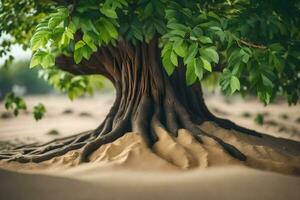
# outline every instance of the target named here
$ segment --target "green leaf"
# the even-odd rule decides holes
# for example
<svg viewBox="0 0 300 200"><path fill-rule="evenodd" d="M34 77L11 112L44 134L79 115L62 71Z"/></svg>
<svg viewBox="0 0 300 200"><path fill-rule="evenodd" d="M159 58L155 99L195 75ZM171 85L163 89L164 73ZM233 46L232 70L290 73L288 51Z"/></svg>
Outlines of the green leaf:
<svg viewBox="0 0 300 200"><path fill-rule="evenodd" d="M68 26L68 29L74 34L76 32L77 28L73 22L71 21Z"/></svg>
<svg viewBox="0 0 300 200"><path fill-rule="evenodd" d="M164 25L163 21L157 20L156 19L154 25L158 33L162 35L165 34L166 30L165 23Z"/></svg>
<svg viewBox="0 0 300 200"><path fill-rule="evenodd" d="M240 73L241 67L240 63L236 63L238 64L235 64L233 68L231 73L232 75L236 75Z"/></svg>
<svg viewBox="0 0 300 200"><path fill-rule="evenodd" d="M62 35L65 34L65 29L62 27L59 27L55 28L52 32L51 39L55 41L55 43L59 43L62 38Z"/></svg>
<svg viewBox="0 0 300 200"><path fill-rule="evenodd" d="M40 56L39 51L38 51L34 53L31 59L30 66L30 68L32 68L40 64L41 60L41 54Z"/></svg>
<svg viewBox="0 0 300 200"><path fill-rule="evenodd" d="M210 72L212 72L212 67L209 61L203 57L200 57L203 64L204 69L205 69Z"/></svg>
<svg viewBox="0 0 300 200"><path fill-rule="evenodd" d="M201 80L203 77L203 70L201 60L198 56L198 58L195 58L194 61L194 67L195 73L199 80Z"/></svg>
<svg viewBox="0 0 300 200"><path fill-rule="evenodd" d="M190 36L190 40L197 41L197 38L193 36Z"/></svg>
<svg viewBox="0 0 300 200"><path fill-rule="evenodd" d="M257 95L260 100L266 104L269 104L271 100L272 94L272 87L268 87L263 85L264 84L258 84L257 87Z"/></svg>
<svg viewBox="0 0 300 200"><path fill-rule="evenodd" d="M146 18L152 15L153 11L153 6L151 0L146 6L144 10L144 17Z"/></svg>
<svg viewBox="0 0 300 200"><path fill-rule="evenodd" d="M44 114L45 114L46 110L43 104L39 103L38 105L34 106L34 111L33 109L34 117L37 121L43 118Z"/></svg>
<svg viewBox="0 0 300 200"><path fill-rule="evenodd" d="M208 17L209 16L219 21L220 21L220 20L219 16L215 13L211 11L209 11L208 13Z"/></svg>
<svg viewBox="0 0 300 200"><path fill-rule="evenodd" d="M58 43L60 47L62 46L66 46L65 47L69 45L71 39L72 41L74 38L74 34L73 30L67 27L66 26L63 30L63 32L60 38L60 39L59 43ZM61 30L59 29L54 33L58 35L55 36L55 38L59 38L59 35ZM52 37L53 39L53 36Z"/></svg>
<svg viewBox="0 0 300 200"><path fill-rule="evenodd" d="M17 101L16 102L17 108L22 110L26 110L27 108L25 101L19 97L17 97Z"/></svg>
<svg viewBox="0 0 300 200"><path fill-rule="evenodd" d="M79 41L75 44L75 50L79 49L87 44L83 41L81 40Z"/></svg>
<svg viewBox="0 0 300 200"><path fill-rule="evenodd" d="M83 36L83 41L94 51L98 50L97 49L97 48L94 43L93 39L87 34L85 33Z"/></svg>
<svg viewBox="0 0 300 200"><path fill-rule="evenodd" d="M172 47L172 43L168 42L170 43L166 43L163 47L163 51L162 49L161 56L163 57L165 54L166 53L169 51L171 51Z"/></svg>
<svg viewBox="0 0 300 200"><path fill-rule="evenodd" d="M82 52L79 50L75 50L74 53L74 60L76 64L80 63L81 59L82 61L83 56Z"/></svg>
<svg viewBox="0 0 300 200"><path fill-rule="evenodd" d="M4 100L5 108L8 110L12 110L15 116L17 116L19 114L19 110L26 110L27 108L25 101L20 97L17 96L13 93L11 92L6 94Z"/></svg>
<svg viewBox="0 0 300 200"><path fill-rule="evenodd" d="M74 34L73 30L70 28L66 27L65 29L65 33L70 39L74 39L73 33Z"/></svg>
<svg viewBox="0 0 300 200"><path fill-rule="evenodd" d="M182 38L185 37L186 33L185 31L179 30L173 30L169 32L170 35L181 36Z"/></svg>
<svg viewBox="0 0 300 200"><path fill-rule="evenodd" d="M245 53L242 58L242 61L247 64L249 60L250 56L249 54Z"/></svg>
<svg viewBox="0 0 300 200"><path fill-rule="evenodd" d="M101 9L100 7L100 12L106 16L110 18L116 19L118 17L115 10L111 8L107 7L102 7Z"/></svg>
<svg viewBox="0 0 300 200"><path fill-rule="evenodd" d="M235 65L241 61L243 54L241 54L241 52L237 49L233 51L230 55L228 61L229 65L231 66Z"/></svg>
<svg viewBox="0 0 300 200"><path fill-rule="evenodd" d="M258 125L263 125L264 123L264 115L260 113L258 114L257 114L254 120Z"/></svg>
<svg viewBox="0 0 300 200"><path fill-rule="evenodd" d="M173 49L176 53L178 55L183 58L186 56L187 47L185 43L184 44L183 39L179 39L175 41L173 45Z"/></svg>
<svg viewBox="0 0 300 200"><path fill-rule="evenodd" d="M171 50L168 51L164 54L162 62L163 62L163 65L168 75L170 76L173 72L175 68L175 66L172 62L170 58L171 56Z"/></svg>
<svg viewBox="0 0 300 200"><path fill-rule="evenodd" d="M48 25L49 29L54 29L56 27L64 20L63 16L59 16L61 15L57 16L56 16L49 19Z"/></svg>
<svg viewBox="0 0 300 200"><path fill-rule="evenodd" d="M193 84L197 79L197 78L194 68L195 70L194 65L194 57L191 62L187 65L186 73L185 74L186 78L186 82L188 86Z"/></svg>
<svg viewBox="0 0 300 200"><path fill-rule="evenodd" d="M55 63L55 59L53 55L52 56L51 52L47 52L43 57L41 63L41 64L43 68L47 68L53 66Z"/></svg>
<svg viewBox="0 0 300 200"><path fill-rule="evenodd" d="M113 24L107 20L102 20L104 26L106 30L112 38L117 39L118 37L118 32Z"/></svg>
<svg viewBox="0 0 300 200"><path fill-rule="evenodd" d="M201 37L199 36L203 35L203 32L201 28L198 27L194 27L196 28L193 28L190 35L196 38Z"/></svg>
<svg viewBox="0 0 300 200"><path fill-rule="evenodd" d="M221 31L223 31L220 27L216 26L213 26L208 29L213 30L218 32Z"/></svg>
<svg viewBox="0 0 300 200"><path fill-rule="evenodd" d="M276 55L274 55L272 56L274 64L275 67L278 72L282 72L284 68L284 63L283 59L277 58Z"/></svg>
<svg viewBox="0 0 300 200"><path fill-rule="evenodd" d="M146 42L149 42L153 37L155 33L155 29L154 25L150 24L152 25L146 25L148 26L144 27L144 33Z"/></svg>
<svg viewBox="0 0 300 200"><path fill-rule="evenodd" d="M242 63L243 61L246 65L248 63L250 56L251 52L252 53L250 49L248 48L244 48L239 51L239 56L241 57Z"/></svg>
<svg viewBox="0 0 300 200"><path fill-rule="evenodd" d="M200 42L204 44L209 44L213 43L211 39L209 37L205 36L200 36L199 39Z"/></svg>
<svg viewBox="0 0 300 200"><path fill-rule="evenodd" d="M196 56L198 48L198 44L197 43L193 43L192 46L191 44L188 50L187 55L188 56L184 57L184 63L186 64L190 63L195 56Z"/></svg>
<svg viewBox="0 0 300 200"><path fill-rule="evenodd" d="M47 68L54 65L55 64L55 60L53 54L52 56L51 52L47 52L40 50L38 50L33 54L30 65L30 68L32 68L40 64L43 68Z"/></svg>
<svg viewBox="0 0 300 200"><path fill-rule="evenodd" d="M285 48L279 43L274 43L270 45L269 44L269 48L273 51L277 52L281 52L285 51Z"/></svg>
<svg viewBox="0 0 300 200"><path fill-rule="evenodd" d="M134 25L132 25L131 28L133 34L135 38L141 41L143 40L143 35L141 30Z"/></svg>
<svg viewBox="0 0 300 200"><path fill-rule="evenodd" d="M32 37L30 41L31 49L34 51L41 47L44 47L47 43L49 39L50 33L49 31L39 31L35 33Z"/></svg>
<svg viewBox="0 0 300 200"><path fill-rule="evenodd" d="M273 83L269 78L262 74L261 73L262 80L264 85L269 87L273 87Z"/></svg>
<svg viewBox="0 0 300 200"><path fill-rule="evenodd" d="M179 30L185 33L189 31L189 28L186 26L182 24L176 23L169 23L168 22L167 27L174 30Z"/></svg>
<svg viewBox="0 0 300 200"><path fill-rule="evenodd" d="M240 84L239 79L235 76L231 76L230 83L231 93L233 94L237 89L239 92L240 88Z"/></svg>
<svg viewBox="0 0 300 200"><path fill-rule="evenodd" d="M89 46L86 46L81 48L82 55L85 59L89 60L90 56L92 55L93 51Z"/></svg>
<svg viewBox="0 0 300 200"><path fill-rule="evenodd" d="M30 68L32 68L36 66L40 63L40 61L38 57L32 57L31 60L30 64Z"/></svg>
<svg viewBox="0 0 300 200"><path fill-rule="evenodd" d="M178 66L178 62L177 55L172 51L170 55L170 58L173 65Z"/></svg>
<svg viewBox="0 0 300 200"><path fill-rule="evenodd" d="M200 50L200 55L206 58L206 59L211 61L217 64L219 62L219 58L218 54L215 49L211 48L205 48Z"/></svg>

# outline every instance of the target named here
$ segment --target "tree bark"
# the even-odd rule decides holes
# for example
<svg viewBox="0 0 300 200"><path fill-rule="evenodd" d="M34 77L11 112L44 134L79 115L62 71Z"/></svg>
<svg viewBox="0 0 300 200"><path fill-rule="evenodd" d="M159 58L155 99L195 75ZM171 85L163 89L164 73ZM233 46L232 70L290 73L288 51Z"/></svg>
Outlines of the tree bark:
<svg viewBox="0 0 300 200"><path fill-rule="evenodd" d="M160 51L157 40L153 39L149 44L143 43L134 47L130 43L120 40L116 46L109 45L100 49L87 61L83 61L79 64L75 64L72 58L64 56L58 57L56 63L61 69L74 74L86 75L93 74L101 74L108 78L113 84L116 90L116 99L108 114L102 124L93 131L83 133L73 136L56 140L45 144L39 145L24 146L5 153L1 154L0 159L7 159L22 162L41 162L66 153L71 150L83 148L80 158L80 162L88 162L90 154L104 144L114 141L128 132L135 132L140 133L150 147L158 140L154 129L158 126L167 130L173 137L177 137L177 133L178 129L183 128L189 130L198 141L202 143L201 136L207 136L213 139L221 145L230 155L239 160L246 161L246 156L235 147L223 141L219 138L204 131L199 128L200 124L206 121L213 121L223 128L234 129L250 135L260 136L260 134L238 126L228 120L221 119L214 116L207 108L204 101L200 83L196 83L191 86L186 86L185 75L185 67L180 59L179 65L171 76L167 75L163 68L160 57Z"/></svg>

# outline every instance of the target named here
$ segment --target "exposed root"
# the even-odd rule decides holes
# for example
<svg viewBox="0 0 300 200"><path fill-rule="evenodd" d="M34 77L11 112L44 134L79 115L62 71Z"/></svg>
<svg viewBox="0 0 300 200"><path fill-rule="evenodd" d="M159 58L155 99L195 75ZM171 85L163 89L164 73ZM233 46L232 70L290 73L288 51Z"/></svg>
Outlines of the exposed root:
<svg viewBox="0 0 300 200"><path fill-rule="evenodd" d="M247 158L245 155L232 145L225 142L219 138L204 131L200 129L197 125L193 123L189 116L187 114L185 110L179 105L177 105L176 108L181 114L180 117L179 117L182 123L184 128L190 131L199 142L202 142L201 137L201 135L211 138L221 145L224 149L226 151L233 157L241 161L245 161Z"/></svg>
<svg viewBox="0 0 300 200"><path fill-rule="evenodd" d="M237 131L251 136L262 137L263 134L253 130L248 129L244 127L242 127L229 120L225 119L219 118L211 114L211 118L210 119L221 127L227 129L229 129Z"/></svg>
<svg viewBox="0 0 300 200"><path fill-rule="evenodd" d="M62 155L72 150L80 148L85 144L85 140L90 136L92 132L88 131L89 132L84 132L76 135L70 136L63 138L55 139L49 142L42 144L31 144L19 146L12 149L1 152L0 156L5 155L10 155L0 159L6 159L9 161L15 161L23 163L32 162L40 162L48 160L54 157Z"/></svg>
<svg viewBox="0 0 300 200"><path fill-rule="evenodd" d="M88 162L89 160L88 158L92 152L99 148L100 146L104 144L109 143L117 139L125 134L127 129L128 129L128 124L124 120L117 128L113 130L109 133L99 137L94 140L90 142L85 145L80 156L79 162L81 163Z"/></svg>
<svg viewBox="0 0 300 200"><path fill-rule="evenodd" d="M154 127L161 127L167 131L174 138L178 138L178 130L183 128L190 131L197 141L201 143L204 136L210 138L215 141L229 154L234 158L241 161L246 161L246 156L235 147L216 136L208 132L201 130L198 125L206 121L214 121L221 126L229 128L235 128L243 132L252 133L244 129L240 128L231 122L216 118L207 110L202 97L202 92L199 84L188 87L185 81L185 68L181 59L178 67L170 78L163 69L159 54L158 41L155 39L148 44L144 43L133 47L130 43L120 40L116 46L109 45L102 48L91 57L91 59L79 64L93 71L96 71L108 77L114 85L116 90L116 99L106 118L100 126L93 131L83 133L73 136L54 140L44 144L34 144L22 146L9 150L0 153L0 159L6 159L11 161L26 162L41 162L66 153L69 151L82 148L81 154L79 159L80 163L89 162L89 156L102 145L112 142L121 137L128 132L133 132L140 133L150 148L159 140ZM68 60L65 64L72 64L72 60ZM97 70L99 66L97 62L101 62L101 69ZM85 69L77 65L76 66L83 70ZM63 63L62 60L57 64Z"/></svg>
<svg viewBox="0 0 300 200"><path fill-rule="evenodd" d="M18 154L13 157L7 161L16 161L22 163L33 162L37 163L45 161L55 157L63 155L68 152L73 150L81 148L84 144L83 141L82 143L78 143L61 147L62 148L57 148L42 154L36 155L22 155Z"/></svg>
<svg viewBox="0 0 300 200"><path fill-rule="evenodd" d="M5 152L1 152L0 159L4 159L10 161L16 161L22 163L32 162L39 163L64 154L72 150L83 148L80 155L79 163L88 162L90 154L92 153L103 145L111 142L123 136L130 128L128 121L123 121L111 131L109 133L101 135L99 133L97 137L94 136L94 131L83 133L74 137L67 137L69 138L55 140L50 143L39 145L31 145L19 147ZM178 115L178 113L169 114L165 116L167 118L175 116L179 116L178 119L172 118L174 124L179 127L177 122L181 123L185 129L189 130L198 142L202 143L202 136L208 137L214 140L227 152L233 157L241 161L245 161L247 157L232 145L225 142L219 138L203 131L196 125L182 115ZM141 128L135 128L139 130L147 144L151 147L158 140L156 127L162 127L163 129L172 131L171 137L177 138L179 129L171 129L170 123L166 123L166 127L159 117L159 110L157 109L152 116L151 123L151 127L145 126L143 129L143 123L138 120L134 123L139 123L139 125L134 125ZM148 141L154 141L151 145Z"/></svg>

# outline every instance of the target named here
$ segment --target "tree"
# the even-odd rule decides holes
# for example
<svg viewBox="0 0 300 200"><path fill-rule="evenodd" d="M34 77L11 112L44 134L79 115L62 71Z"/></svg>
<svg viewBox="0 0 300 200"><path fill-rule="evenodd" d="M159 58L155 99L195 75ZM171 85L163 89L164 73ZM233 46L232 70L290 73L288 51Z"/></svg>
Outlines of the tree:
<svg viewBox="0 0 300 200"><path fill-rule="evenodd" d="M75 149L84 148L79 160L86 163L90 154L102 145L113 141L131 131L142 134L150 147L159 139L155 134L157 127L163 128L175 138L179 128L186 128L200 143L202 136L210 137L218 143L225 151L238 160L247 160L246 156L235 147L204 130L199 129L198 125L206 121L211 121L223 128L235 130L240 133L260 137L260 133L241 127L228 120L216 117L207 108L204 102L200 80L215 74L219 76L221 89L227 94L239 92L243 95L254 92L261 101L267 104L274 100L277 95L285 96L290 104L296 104L300 95L300 3L295 0L286 1L274 0L263 1L255 0L204 0L194 1L176 0L172 1L162 0L89 0L21 1L3 0L0 5L1 15L0 34L10 34L16 43L23 44L26 48L29 44L33 52L30 67L42 66L44 77L56 87L67 91L71 99L85 92L90 91L89 82L85 75L101 74L112 82L116 90L116 99L106 118L95 130L50 142L45 144L20 147L1 157L22 162L41 162ZM6 41L2 55L13 42Z"/></svg>

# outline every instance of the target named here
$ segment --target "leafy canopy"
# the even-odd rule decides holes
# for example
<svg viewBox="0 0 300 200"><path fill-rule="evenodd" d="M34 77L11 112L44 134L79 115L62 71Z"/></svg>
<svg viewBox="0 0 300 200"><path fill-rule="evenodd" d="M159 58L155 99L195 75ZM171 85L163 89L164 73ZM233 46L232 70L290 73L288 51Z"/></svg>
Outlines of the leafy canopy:
<svg viewBox="0 0 300 200"><path fill-rule="evenodd" d="M296 0L283 1L279 0L199 0L195 1L189 0L90 0L70 1L73 3L62 5L59 0L55 1L23 0L24 1L4 0L0 3L1 20L0 25L0 35L9 34L13 37L13 41L9 41L0 52L6 52L11 43L20 43L26 47L30 39L30 47L34 52L30 66L34 67L40 65L45 69L46 76L51 80L51 76L47 72L55 70L55 56L62 54L72 56L77 64L84 59L88 60L93 53L109 43L116 45L116 41L122 38L137 46L143 42L148 43L152 38L157 37L160 43L162 62L167 73L171 75L179 63L183 62L186 68L186 80L188 85L216 74L220 85L223 91L228 94L232 94L238 91L242 94L253 93L257 94L258 98L266 104L270 103L278 94L286 96L289 103L294 104L299 100L300 91L300 2ZM78 82L81 91L88 91L88 85L79 76L78 80L70 77L68 82ZM82 33L78 39L78 32Z"/></svg>

